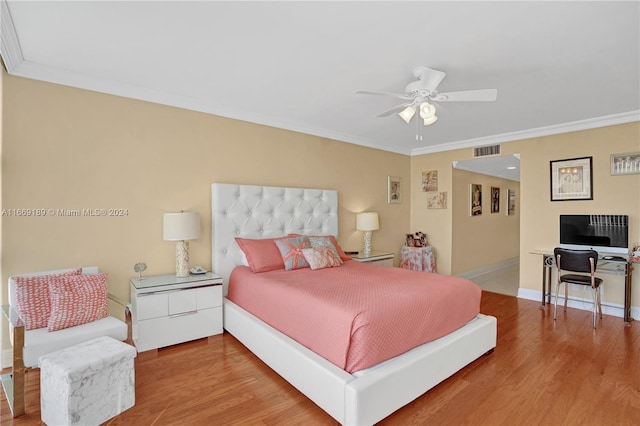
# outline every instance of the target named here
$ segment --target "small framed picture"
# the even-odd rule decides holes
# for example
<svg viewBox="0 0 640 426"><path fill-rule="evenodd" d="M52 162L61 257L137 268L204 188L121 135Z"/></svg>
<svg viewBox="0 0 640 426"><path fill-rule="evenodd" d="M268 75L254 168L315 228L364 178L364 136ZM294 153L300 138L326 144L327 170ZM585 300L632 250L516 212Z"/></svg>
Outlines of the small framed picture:
<svg viewBox="0 0 640 426"><path fill-rule="evenodd" d="M478 184L470 184L470 216L478 216L482 214L482 185Z"/></svg>
<svg viewBox="0 0 640 426"><path fill-rule="evenodd" d="M640 173L640 152L635 152L631 153L611 154L611 175L613 176L617 175L638 174Z"/></svg>
<svg viewBox="0 0 640 426"><path fill-rule="evenodd" d="M422 188L423 192L433 192L438 190L438 171L422 171Z"/></svg>
<svg viewBox="0 0 640 426"><path fill-rule="evenodd" d="M507 215L515 215L516 209L516 195L515 190L511 189L507 189Z"/></svg>
<svg viewBox="0 0 640 426"><path fill-rule="evenodd" d="M491 187L491 213L499 213L500 209L500 188L496 187Z"/></svg>
<svg viewBox="0 0 640 426"><path fill-rule="evenodd" d="M406 245L409 247L414 247L415 243L413 234L406 234Z"/></svg>
<svg viewBox="0 0 640 426"><path fill-rule="evenodd" d="M427 209L447 209L447 192L434 192L427 194Z"/></svg>
<svg viewBox="0 0 640 426"><path fill-rule="evenodd" d="M592 162L592 157L585 157L583 158L577 158L553 161L550 161L550 183L551 201L580 200L593 200L593 194L592 189L593 185Z"/></svg>
<svg viewBox="0 0 640 426"><path fill-rule="evenodd" d="M402 199L402 194L401 179L400 177L388 176L388 203L401 203Z"/></svg>

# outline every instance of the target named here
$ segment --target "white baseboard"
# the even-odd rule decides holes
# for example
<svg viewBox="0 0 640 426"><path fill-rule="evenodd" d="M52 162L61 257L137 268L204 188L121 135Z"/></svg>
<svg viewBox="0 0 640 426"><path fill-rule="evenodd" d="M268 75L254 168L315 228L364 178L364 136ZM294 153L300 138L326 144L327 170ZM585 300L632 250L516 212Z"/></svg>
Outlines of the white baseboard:
<svg viewBox="0 0 640 426"><path fill-rule="evenodd" d="M584 310L591 311L593 302L591 298L581 298L573 296L573 297L570 296L567 302L568 307ZM607 302L602 304L603 314L624 318L624 305ZM530 300L534 300L540 302L542 301L542 292L538 290L519 288L517 297ZM631 306L631 318L640 318L640 307L635 307ZM564 296L561 294L558 300L558 305L564 305ZM553 305L555 299L555 295L552 294L551 301Z"/></svg>
<svg viewBox="0 0 640 426"><path fill-rule="evenodd" d="M519 257L516 257L509 259L493 264L459 274L457 276L471 280L476 279L486 274L492 273L515 265L519 264Z"/></svg>

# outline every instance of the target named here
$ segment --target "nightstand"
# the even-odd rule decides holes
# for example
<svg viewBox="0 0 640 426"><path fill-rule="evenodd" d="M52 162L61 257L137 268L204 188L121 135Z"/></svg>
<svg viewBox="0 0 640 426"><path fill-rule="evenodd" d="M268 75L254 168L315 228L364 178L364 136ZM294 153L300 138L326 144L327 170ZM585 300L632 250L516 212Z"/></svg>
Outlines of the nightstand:
<svg viewBox="0 0 640 426"><path fill-rule="evenodd" d="M389 252L381 251L372 251L367 257L361 252L356 255L352 255L351 258L356 261L366 263L370 263L382 266L388 266L393 267L393 262L394 254Z"/></svg>
<svg viewBox="0 0 640 426"><path fill-rule="evenodd" d="M135 345L139 352L155 349L222 333L223 329L222 299L223 283L222 277L212 273L201 274L181 278L171 275L145 277L141 279L135 278L130 279L130 289L132 312L132 332Z"/></svg>

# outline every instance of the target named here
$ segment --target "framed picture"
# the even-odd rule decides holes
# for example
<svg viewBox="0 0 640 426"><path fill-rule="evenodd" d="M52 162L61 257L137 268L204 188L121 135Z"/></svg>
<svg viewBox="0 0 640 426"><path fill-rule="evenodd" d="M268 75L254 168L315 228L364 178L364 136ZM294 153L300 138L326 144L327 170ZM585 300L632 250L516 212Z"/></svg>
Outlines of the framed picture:
<svg viewBox="0 0 640 426"><path fill-rule="evenodd" d="M593 185L592 162L592 157L585 157L564 160L550 161L550 179L551 201L580 200L593 200L593 195L592 189Z"/></svg>
<svg viewBox="0 0 640 426"><path fill-rule="evenodd" d="M447 209L447 192L435 192L427 194L427 209Z"/></svg>
<svg viewBox="0 0 640 426"><path fill-rule="evenodd" d="M433 192L438 190L438 171L422 171L422 188L423 192Z"/></svg>
<svg viewBox="0 0 640 426"><path fill-rule="evenodd" d="M640 152L635 152L631 153L611 154L611 175L615 175L640 174Z"/></svg>
<svg viewBox="0 0 640 426"><path fill-rule="evenodd" d="M388 203L401 203L402 199L401 190L402 192L401 183L401 177L388 176Z"/></svg>
<svg viewBox="0 0 640 426"><path fill-rule="evenodd" d="M413 234L405 234L406 236L406 246L410 247L414 247L415 246L415 242Z"/></svg>
<svg viewBox="0 0 640 426"><path fill-rule="evenodd" d="M507 191L507 215L515 215L516 205L516 195L515 190L509 189Z"/></svg>
<svg viewBox="0 0 640 426"><path fill-rule="evenodd" d="M477 216L482 214L482 185L478 184L470 184L470 216Z"/></svg>
<svg viewBox="0 0 640 426"><path fill-rule="evenodd" d="M491 213L499 213L500 209L500 188L496 187L491 187Z"/></svg>

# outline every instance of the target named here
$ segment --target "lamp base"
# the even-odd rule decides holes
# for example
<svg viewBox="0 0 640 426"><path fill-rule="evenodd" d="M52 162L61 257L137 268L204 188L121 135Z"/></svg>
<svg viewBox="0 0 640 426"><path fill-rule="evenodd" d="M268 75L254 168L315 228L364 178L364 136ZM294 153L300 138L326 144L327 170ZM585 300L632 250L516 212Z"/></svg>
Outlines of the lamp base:
<svg viewBox="0 0 640 426"><path fill-rule="evenodd" d="M189 241L178 241L176 245L176 277L185 277L189 276L189 268L188 264L189 260L188 252L189 250Z"/></svg>
<svg viewBox="0 0 640 426"><path fill-rule="evenodd" d="M371 253L372 249L372 231L364 231L364 241L363 254L368 257Z"/></svg>

